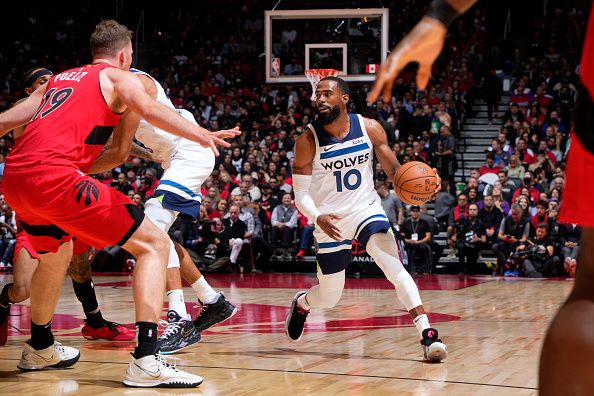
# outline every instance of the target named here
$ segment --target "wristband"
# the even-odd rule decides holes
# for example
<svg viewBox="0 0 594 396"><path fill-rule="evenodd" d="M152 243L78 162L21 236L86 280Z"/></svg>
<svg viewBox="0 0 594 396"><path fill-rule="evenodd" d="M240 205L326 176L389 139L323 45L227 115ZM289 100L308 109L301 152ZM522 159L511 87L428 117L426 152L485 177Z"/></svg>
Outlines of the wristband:
<svg viewBox="0 0 594 396"><path fill-rule="evenodd" d="M425 15L432 18L439 20L441 22L447 27L461 14L446 0L435 0L432 1L426 14Z"/></svg>

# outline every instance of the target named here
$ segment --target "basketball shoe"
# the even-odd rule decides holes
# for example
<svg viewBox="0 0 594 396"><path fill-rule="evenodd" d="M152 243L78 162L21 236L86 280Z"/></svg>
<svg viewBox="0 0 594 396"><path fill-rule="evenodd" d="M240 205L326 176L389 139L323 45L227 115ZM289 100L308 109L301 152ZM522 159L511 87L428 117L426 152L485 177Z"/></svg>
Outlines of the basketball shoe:
<svg viewBox="0 0 594 396"><path fill-rule="evenodd" d="M123 325L106 320L104 325L98 328L94 328L85 323L81 330L82 336L86 339L91 340L104 339L114 341L129 341L135 339L135 331Z"/></svg>
<svg viewBox="0 0 594 396"><path fill-rule="evenodd" d="M8 323L10 316L10 304L6 307L0 305L0 345L5 345L7 341L8 333Z"/></svg>
<svg viewBox="0 0 594 396"><path fill-rule="evenodd" d="M74 348L65 346L54 340L54 344L42 350L35 350L27 341L23 349L23 350L21 359L17 366L20 370L27 371L40 370L46 368L66 368L75 364L80 359L80 351Z"/></svg>
<svg viewBox="0 0 594 396"><path fill-rule="evenodd" d="M423 330L421 344L423 348L424 356L425 360L432 362L440 362L447 358L448 352L447 347L438 337L438 331L433 328L428 328Z"/></svg>
<svg viewBox="0 0 594 396"><path fill-rule="evenodd" d="M200 302L202 306L201 310L194 322L194 325L198 332L202 332L214 325L224 322L233 316L237 313L237 308L227 300L222 292L218 292L219 296L215 302L208 304Z"/></svg>
<svg viewBox="0 0 594 396"><path fill-rule="evenodd" d="M300 296L307 293L304 291L300 291L294 296L289 313L287 315L285 323L285 333L291 342L296 342L300 341L304 331L304 327L306 320L307 316L310 312L303 309L298 305L297 301Z"/></svg>
<svg viewBox="0 0 594 396"><path fill-rule="evenodd" d="M162 357L158 355L150 355L139 359L134 358L128 367L125 378L123 382L126 386L135 387L155 387L178 388L191 388L199 386L203 381L202 377L182 371L164 361Z"/></svg>
<svg viewBox="0 0 594 396"><path fill-rule="evenodd" d="M194 344L200 341L201 337L191 320L182 319L175 311L171 310L168 313L168 322L164 331L159 340L160 342L160 354L171 354Z"/></svg>

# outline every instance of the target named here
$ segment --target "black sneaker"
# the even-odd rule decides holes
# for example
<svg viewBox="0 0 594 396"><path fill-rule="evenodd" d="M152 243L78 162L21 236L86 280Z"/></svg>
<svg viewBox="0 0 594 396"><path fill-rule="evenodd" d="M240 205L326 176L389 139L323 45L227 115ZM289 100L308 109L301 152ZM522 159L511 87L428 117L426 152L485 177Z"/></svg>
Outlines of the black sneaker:
<svg viewBox="0 0 594 396"><path fill-rule="evenodd" d="M303 309L298 305L297 301L300 296L307 293L304 291L300 291L294 296L289 313L287 315L285 323L285 333L291 342L296 342L300 341L304 331L304 327L306 320L307 316L310 312Z"/></svg>
<svg viewBox="0 0 594 396"><path fill-rule="evenodd" d="M202 306L201 310L194 322L194 326L200 333L215 325L223 322L234 316L237 312L237 308L227 300L222 292L218 292L219 296L215 302L210 304L204 304L201 302Z"/></svg>
<svg viewBox="0 0 594 396"><path fill-rule="evenodd" d="M424 359L431 362L440 362L447 358L448 352L447 347L438 337L438 331L433 328L428 328L423 330L421 344L423 348L424 355Z"/></svg>
<svg viewBox="0 0 594 396"><path fill-rule="evenodd" d="M200 341L201 336L194 326L191 320L182 319L175 311L168 311L168 321L165 330L159 339L161 354L171 354L190 346Z"/></svg>

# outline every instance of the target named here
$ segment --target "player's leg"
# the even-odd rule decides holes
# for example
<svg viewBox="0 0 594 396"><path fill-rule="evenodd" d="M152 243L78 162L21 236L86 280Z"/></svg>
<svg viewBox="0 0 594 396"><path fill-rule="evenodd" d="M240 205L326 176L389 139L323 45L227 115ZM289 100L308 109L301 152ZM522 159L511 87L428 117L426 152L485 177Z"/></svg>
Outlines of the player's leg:
<svg viewBox="0 0 594 396"><path fill-rule="evenodd" d="M38 256L31 248L22 243L22 239L27 237L20 233L17 237L17 243L15 251L15 259L13 269L13 281L4 285L0 294L0 345L5 345L7 341L8 331L8 323L10 316L10 305L21 302L29 298L31 279L39 263Z"/></svg>
<svg viewBox="0 0 594 396"><path fill-rule="evenodd" d="M198 269L185 249L177 243L174 243L177 254L179 258L181 274L182 278L191 285L192 289L195 291L199 301L202 306L201 311L194 321L194 325L199 333L207 329L230 318L236 314L237 308L227 300L222 292L217 292L212 288Z"/></svg>
<svg viewBox="0 0 594 396"><path fill-rule="evenodd" d="M367 225L360 234L358 238L359 242L365 245L368 253L382 270L389 281L395 286L397 297L409 313L420 335L424 353L425 359L432 361L441 361L447 357L447 347L439 340L437 330L431 327L420 298L418 289L413 279L400 262L395 238L388 224L382 226L382 222L375 222Z"/></svg>
<svg viewBox="0 0 594 396"><path fill-rule="evenodd" d="M573 291L556 315L550 326L545 339L541 354L539 382L540 394L544 396L561 394L572 395L586 395L591 393L594 386L594 378L592 374L592 357L594 353L594 289L594 228L584 227L582 235L579 263Z"/></svg>
<svg viewBox="0 0 594 396"><path fill-rule="evenodd" d="M319 283L306 291L299 291L294 297L285 322L285 332L290 341L296 342L300 340L303 333L306 320L311 308L330 308L335 306L341 298L345 280L345 270L352 260L351 241L336 242L316 228L314 235L318 243L317 261L318 265L317 275ZM336 224L345 236L354 234L354 230L347 227L341 227L348 222L341 218Z"/></svg>
<svg viewBox="0 0 594 396"><path fill-rule="evenodd" d="M135 335L134 331L120 324L113 322L104 319L98 304L93 281L91 277L91 267L90 259L93 249L78 239L74 241L73 256L67 271L72 281L74 291L77 298L81 304L86 318L85 323L81 331L83 337L90 340L103 339L115 341L128 341L134 339Z"/></svg>
<svg viewBox="0 0 594 396"><path fill-rule="evenodd" d="M31 305L31 335L30 340L26 342L21 359L17 367L23 370L38 370L48 367L55 367L59 368L71 366L77 362L80 356L80 352L74 348L63 346L55 341L51 328L52 317L57 303L63 281L72 253L72 243L68 241L60 246L56 253L41 254L39 265L32 277L30 293Z"/></svg>

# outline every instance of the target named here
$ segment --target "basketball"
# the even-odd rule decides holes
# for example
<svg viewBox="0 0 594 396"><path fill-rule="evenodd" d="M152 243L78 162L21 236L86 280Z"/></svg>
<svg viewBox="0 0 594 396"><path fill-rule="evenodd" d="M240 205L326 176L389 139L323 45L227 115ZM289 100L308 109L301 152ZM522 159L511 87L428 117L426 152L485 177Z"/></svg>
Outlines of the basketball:
<svg viewBox="0 0 594 396"><path fill-rule="evenodd" d="M437 185L437 176L434 170L428 165L422 162L416 161L412 161L402 165L396 174L394 180L395 191L401 201L407 204L417 205L421 205L429 201L433 198Z"/></svg>

